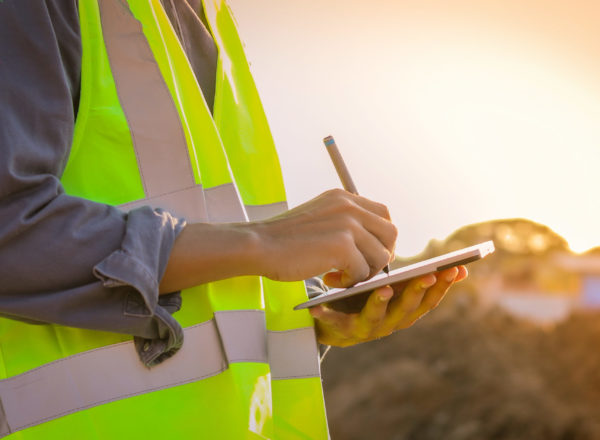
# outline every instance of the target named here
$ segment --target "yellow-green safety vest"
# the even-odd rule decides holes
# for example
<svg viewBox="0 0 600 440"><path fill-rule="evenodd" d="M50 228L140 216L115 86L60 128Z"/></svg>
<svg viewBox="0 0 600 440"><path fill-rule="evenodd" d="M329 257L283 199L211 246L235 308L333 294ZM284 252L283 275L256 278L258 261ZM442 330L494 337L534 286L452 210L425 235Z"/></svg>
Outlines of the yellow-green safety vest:
<svg viewBox="0 0 600 440"><path fill-rule="evenodd" d="M184 307L174 315L184 329L185 341L179 353L150 370L141 365L129 336L54 325L36 325L0 318L0 437L25 440L70 438L87 439L328 439L317 347L312 319L306 310L293 311L293 306L307 299L303 283L282 283L259 277L239 277L194 287L183 292ZM223 222L265 219L286 209L284 188L273 140L237 32L234 18L224 0L203 0L205 15L219 52L214 107L212 115L160 0L79 0L82 48L81 96L71 152L62 180L66 193L129 210L142 205L162 207L193 222Z"/></svg>

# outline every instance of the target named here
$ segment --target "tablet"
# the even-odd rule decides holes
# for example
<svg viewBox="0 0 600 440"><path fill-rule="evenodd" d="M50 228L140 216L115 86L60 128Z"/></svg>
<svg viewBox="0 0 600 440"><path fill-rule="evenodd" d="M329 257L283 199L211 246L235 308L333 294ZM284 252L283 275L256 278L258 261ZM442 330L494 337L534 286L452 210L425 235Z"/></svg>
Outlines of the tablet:
<svg viewBox="0 0 600 440"><path fill-rule="evenodd" d="M390 271L388 275L383 272L366 281L357 284L348 288L342 288L332 289L306 302L300 304L293 308L296 310L312 307L322 303L331 302L373 290L380 287L399 282L452 267L469 263L481 259L495 251L493 241L488 241L482 243L422 261Z"/></svg>

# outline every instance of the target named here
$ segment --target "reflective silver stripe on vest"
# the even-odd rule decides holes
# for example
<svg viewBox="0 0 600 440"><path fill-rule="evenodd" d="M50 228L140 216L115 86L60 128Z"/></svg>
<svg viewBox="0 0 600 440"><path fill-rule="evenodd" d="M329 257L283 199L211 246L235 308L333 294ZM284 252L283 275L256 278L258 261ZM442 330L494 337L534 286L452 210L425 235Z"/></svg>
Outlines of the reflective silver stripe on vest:
<svg viewBox="0 0 600 440"><path fill-rule="evenodd" d="M241 199L234 183L228 183L214 187L205 189L205 198L207 205L207 209L209 216L209 221L217 223L238 222L243 222L249 220L242 205Z"/></svg>
<svg viewBox="0 0 600 440"><path fill-rule="evenodd" d="M190 223L201 222L223 223L232 222L245 222L247 218L236 188L232 182L216 187L205 189L200 185L156 197L147 198L120 205L119 208L128 211L146 205L156 208L162 208L179 217L183 217Z"/></svg>
<svg viewBox="0 0 600 440"><path fill-rule="evenodd" d="M260 362L264 363L268 362L267 351L266 326L264 312L259 310L254 311L242 310L237 311L219 311L214 313L216 323L223 346L227 360L231 363L238 362Z"/></svg>
<svg viewBox="0 0 600 440"><path fill-rule="evenodd" d="M141 24L133 15L126 4L117 0L98 0L99 8L105 44L119 99L128 123L146 196L152 198L194 186L195 181L188 155L187 144L177 109L143 32Z"/></svg>
<svg viewBox="0 0 600 440"><path fill-rule="evenodd" d="M165 195L135 201L118 206L123 210L128 211L146 205L156 208L163 208L178 217L184 217L189 223L204 222L208 222L208 215L204 198L204 192L201 185L194 185L196 186Z"/></svg>
<svg viewBox="0 0 600 440"><path fill-rule="evenodd" d="M6 414L4 411L2 404L2 400L0 397L0 437L3 437L11 433Z"/></svg>
<svg viewBox="0 0 600 440"><path fill-rule="evenodd" d="M282 331L269 331L267 335L267 343L269 351L269 361L272 379L276 380L297 378L314 377L320 377L320 363L314 360L319 358L318 346L314 329L313 327L309 327ZM302 351L299 356L299 350L300 346Z"/></svg>
<svg viewBox="0 0 600 440"><path fill-rule="evenodd" d="M319 377L319 363L313 327L279 332L266 332L264 312L255 310L217 312L214 319L185 329L185 342L177 355L150 369L145 368L139 361L132 342L119 343L70 356L44 365L24 373L0 381L0 437L41 423L99 405L145 393L193 382L215 375L225 370L230 362L270 362L273 379Z"/></svg>
<svg viewBox="0 0 600 440"><path fill-rule="evenodd" d="M273 217L282 213L289 209L286 201L276 203L263 205L245 205L245 209L247 213L248 217L250 221L258 221L267 219Z"/></svg>

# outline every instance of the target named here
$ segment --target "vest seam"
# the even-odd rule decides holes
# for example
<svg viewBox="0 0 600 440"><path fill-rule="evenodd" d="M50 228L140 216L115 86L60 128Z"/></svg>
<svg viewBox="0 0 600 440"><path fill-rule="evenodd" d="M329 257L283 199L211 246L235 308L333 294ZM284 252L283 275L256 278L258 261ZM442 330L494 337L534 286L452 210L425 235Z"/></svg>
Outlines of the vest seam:
<svg viewBox="0 0 600 440"><path fill-rule="evenodd" d="M284 201L273 202L260 204L245 204L247 203L243 204L248 207L261 207L274 205L281 204L287 204L287 201L284 200Z"/></svg>
<svg viewBox="0 0 600 440"><path fill-rule="evenodd" d="M233 182L227 182L221 184L210 187L206 187L201 184L196 184L175 190L144 198L131 201L126 203L120 204L117 206L126 207L135 204L141 201L149 200L153 200L157 198L196 188L197 187L201 187L202 189L207 191L213 189L220 188L226 186L233 185ZM246 206L260 207L277 204L282 204L286 203L284 200L279 202L273 202L268 204L254 205L248 205Z"/></svg>
<svg viewBox="0 0 600 440"><path fill-rule="evenodd" d="M224 183L209 187L205 187L206 190L214 189L219 188L230 185L234 185L234 182L232 181L230 182L228 182Z"/></svg>
<svg viewBox="0 0 600 440"><path fill-rule="evenodd" d="M119 204L118 206L121 207L125 207L138 203L138 202L148 200L148 201L156 199L164 196L173 194L196 188L197 187L201 187L204 189L202 185L200 184L195 184L190 186L164 193L131 201L123 204Z"/></svg>
<svg viewBox="0 0 600 440"><path fill-rule="evenodd" d="M315 327L308 326L304 326L306 327L294 328L296 329L280 330L271 330L267 329L268 332L277 333L290 333L303 331L310 330L311 330Z"/></svg>
<svg viewBox="0 0 600 440"><path fill-rule="evenodd" d="M272 380L281 380L296 379L313 378L320 377L320 374L317 373L315 374L299 375L281 376L272 377Z"/></svg>

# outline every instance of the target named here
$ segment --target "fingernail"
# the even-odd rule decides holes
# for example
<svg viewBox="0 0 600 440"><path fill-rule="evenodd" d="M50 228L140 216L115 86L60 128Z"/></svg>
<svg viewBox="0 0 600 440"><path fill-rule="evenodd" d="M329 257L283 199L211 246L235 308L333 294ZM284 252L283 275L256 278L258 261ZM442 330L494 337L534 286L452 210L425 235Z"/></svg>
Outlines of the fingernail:
<svg viewBox="0 0 600 440"><path fill-rule="evenodd" d="M434 274L430 274L424 276L420 283L421 289L427 289L434 285L437 280L436 276Z"/></svg>
<svg viewBox="0 0 600 440"><path fill-rule="evenodd" d="M451 282L454 281L454 280L458 274L458 269L452 270L453 271L447 274L446 273L445 279L447 282Z"/></svg>
<svg viewBox="0 0 600 440"><path fill-rule="evenodd" d="M318 318L321 314L322 306L317 306L315 307L309 308L309 312L313 318Z"/></svg>
<svg viewBox="0 0 600 440"><path fill-rule="evenodd" d="M390 290L386 290L377 294L379 301L384 302L389 300L393 294L393 292L388 291Z"/></svg>
<svg viewBox="0 0 600 440"><path fill-rule="evenodd" d="M436 279L437 278L433 277L431 278L430 278L426 281L422 281L421 284L421 288L426 289L434 285L436 281Z"/></svg>
<svg viewBox="0 0 600 440"><path fill-rule="evenodd" d="M341 286L345 287L350 286L353 284L353 280L350 277L346 272L342 272L340 279L341 285Z"/></svg>

